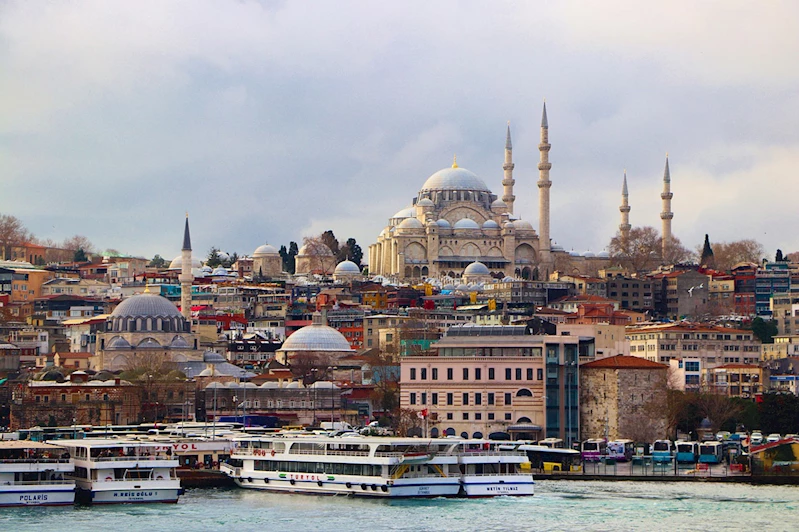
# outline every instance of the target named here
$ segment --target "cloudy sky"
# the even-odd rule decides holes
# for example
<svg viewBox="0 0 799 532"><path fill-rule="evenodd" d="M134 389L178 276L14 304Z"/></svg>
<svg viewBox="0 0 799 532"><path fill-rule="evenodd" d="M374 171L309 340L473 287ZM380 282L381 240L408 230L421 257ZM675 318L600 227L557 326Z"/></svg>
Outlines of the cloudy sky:
<svg viewBox="0 0 799 532"><path fill-rule="evenodd" d="M799 251L796 172L799 167L799 70L794 66L799 53L799 4L792 2L499 2L337 2L227 1L46 2L0 1L0 213L16 215L39 237L57 240L83 233L100 248L115 248L129 254L172 257L179 253L184 212L190 212L195 254L204 256L211 246L246 254L265 241L278 246L331 228L341 240L354 236L365 250L395 211L407 205L429 175L451 164L452 155L500 194L506 120L512 123L518 215L537 225L537 147L542 99L547 99L552 150L552 238L567 249L601 251L618 228L622 172L628 169L632 224L660 226L660 193L665 153L670 152L675 234L691 249L709 232L712 242L754 237L768 250Z"/></svg>

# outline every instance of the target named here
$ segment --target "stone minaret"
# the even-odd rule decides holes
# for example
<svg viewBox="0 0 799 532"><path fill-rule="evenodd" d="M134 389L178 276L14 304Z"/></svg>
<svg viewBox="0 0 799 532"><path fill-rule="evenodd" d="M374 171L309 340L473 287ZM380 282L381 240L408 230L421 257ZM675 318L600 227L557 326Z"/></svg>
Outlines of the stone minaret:
<svg viewBox="0 0 799 532"><path fill-rule="evenodd" d="M511 136L509 123L508 121L505 149L505 157L503 166L504 176L502 181L503 189L503 194L502 201L507 205L508 213L513 214L513 212L515 197L513 194L513 188L515 181L513 178L513 170L515 166L512 160L512 149Z"/></svg>
<svg viewBox="0 0 799 532"><path fill-rule="evenodd" d="M631 227L629 220L629 215L631 208L629 205L629 198L627 182L626 169L624 173L622 193L622 202L619 208L621 215L621 223L619 226L620 236L625 243L629 238Z"/></svg>
<svg viewBox="0 0 799 532"><path fill-rule="evenodd" d="M668 154L666 154L666 160L663 181L663 192L661 193L662 205L661 220L662 218L662 234L661 253L665 257L668 243L672 237L671 222L673 218L673 212L671 212L671 200L673 196L670 187L670 174L668 158Z"/></svg>
<svg viewBox="0 0 799 532"><path fill-rule="evenodd" d="M190 237L188 214L186 214L183 243L181 252L182 262L181 272L178 277L181 287L181 313L187 320L191 320L191 304L192 298L191 294L192 284L194 279L192 271L192 253Z"/></svg>
<svg viewBox="0 0 799 532"><path fill-rule="evenodd" d="M551 165L549 161L549 153L551 146L548 140L548 122L545 102L544 102L541 126L541 140L539 145L540 157L540 161L538 165L539 173L539 179L537 183L539 190L539 261L542 263L551 263L551 258L550 251L551 247L550 238L550 189L552 184L549 177L550 173Z"/></svg>

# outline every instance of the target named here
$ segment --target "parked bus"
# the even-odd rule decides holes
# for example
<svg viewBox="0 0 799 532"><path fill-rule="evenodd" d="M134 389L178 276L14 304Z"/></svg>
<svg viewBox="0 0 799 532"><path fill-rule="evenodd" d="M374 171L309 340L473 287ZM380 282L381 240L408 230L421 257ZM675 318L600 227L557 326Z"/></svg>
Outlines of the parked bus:
<svg viewBox="0 0 799 532"><path fill-rule="evenodd" d="M654 463L666 463L671 462L672 458L673 443L669 440L657 440L653 443L652 450L652 458Z"/></svg>
<svg viewBox="0 0 799 532"><path fill-rule="evenodd" d="M575 467L579 467L580 463L580 452L575 450L560 448L552 448L540 445L528 444L519 445L519 449L526 452L532 468L547 473L554 471L570 471Z"/></svg>
<svg viewBox="0 0 799 532"><path fill-rule="evenodd" d="M565 447L563 439L557 438L547 438L542 440L538 441L538 445L539 445L551 448L563 448Z"/></svg>
<svg viewBox="0 0 799 532"><path fill-rule="evenodd" d="M619 440L615 440L607 443L607 458L610 460L614 460L617 462L626 462L631 460L635 451L635 446L633 441L628 439L621 439Z"/></svg>
<svg viewBox="0 0 799 532"><path fill-rule="evenodd" d="M702 442L699 446L699 462L702 463L715 464L721 462L723 457L723 447L722 442L716 441L709 441L707 442Z"/></svg>
<svg viewBox="0 0 799 532"><path fill-rule="evenodd" d="M586 462L599 462L606 453L607 442L602 439L590 439L583 442L581 446L582 456L582 460Z"/></svg>
<svg viewBox="0 0 799 532"><path fill-rule="evenodd" d="M698 442L692 441L679 441L675 443L676 453L676 459L678 463L696 463L698 459L698 450L699 446Z"/></svg>

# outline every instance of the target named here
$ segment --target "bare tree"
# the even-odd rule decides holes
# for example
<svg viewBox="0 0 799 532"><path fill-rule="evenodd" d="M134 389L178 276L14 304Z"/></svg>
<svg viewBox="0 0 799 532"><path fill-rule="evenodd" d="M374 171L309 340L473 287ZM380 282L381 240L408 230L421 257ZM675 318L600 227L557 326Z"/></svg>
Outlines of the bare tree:
<svg viewBox="0 0 799 532"><path fill-rule="evenodd" d="M635 227L631 229L628 238L624 238L619 232L611 239L608 249L612 259L631 272L638 272L648 270L656 266L660 261L662 244L659 232L654 227L646 226L644 227Z"/></svg>
<svg viewBox="0 0 799 532"><path fill-rule="evenodd" d="M31 240L34 236L24 226L20 220L14 216L8 215L0 214L0 258L8 260L12 258L12 248L25 243Z"/></svg>
<svg viewBox="0 0 799 532"><path fill-rule="evenodd" d="M336 257L320 235L317 237L305 237L303 240L303 246L309 261L309 271L312 273L318 273L324 275L332 273L336 265Z"/></svg>
<svg viewBox="0 0 799 532"><path fill-rule="evenodd" d="M722 271L730 271L736 264L744 262L759 263L764 256L765 252L763 246L753 239L738 240L738 241L714 243L712 248L716 269ZM703 246L699 246L696 252L701 253Z"/></svg>
<svg viewBox="0 0 799 532"><path fill-rule="evenodd" d="M302 380L304 386L309 386L315 382L322 380L329 380L333 377L330 373L332 366L332 360L329 354L321 353L303 353L294 355L287 361L294 377Z"/></svg>
<svg viewBox="0 0 799 532"><path fill-rule="evenodd" d="M398 414L394 419L395 429L397 436L406 437L412 432L412 429L417 429L421 427L422 420L419 417L417 411L409 409L400 409Z"/></svg>
<svg viewBox="0 0 799 532"><path fill-rule="evenodd" d="M695 261L696 255L683 246L680 240L676 237L672 236L667 240L662 258L662 262L666 264L677 264Z"/></svg>
<svg viewBox="0 0 799 532"><path fill-rule="evenodd" d="M75 235L64 240L60 247L67 250L74 251L83 250L87 254L95 253L96 249L92 242L87 237L80 235Z"/></svg>
<svg viewBox="0 0 799 532"><path fill-rule="evenodd" d="M395 415L399 406L399 368L396 362L394 362L390 354L382 354L376 349L374 349L366 354L367 361L371 369L373 386L372 398L378 409L389 415Z"/></svg>
<svg viewBox="0 0 799 532"><path fill-rule="evenodd" d="M709 392L704 392L696 395L696 404L701 415L709 419L714 433L718 432L721 428L723 424L741 414L742 410L741 406L725 395Z"/></svg>

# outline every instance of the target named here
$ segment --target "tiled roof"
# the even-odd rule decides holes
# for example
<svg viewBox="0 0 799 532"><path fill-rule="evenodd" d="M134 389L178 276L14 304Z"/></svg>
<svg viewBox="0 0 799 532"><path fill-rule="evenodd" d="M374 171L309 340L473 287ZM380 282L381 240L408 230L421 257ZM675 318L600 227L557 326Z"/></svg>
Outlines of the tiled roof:
<svg viewBox="0 0 799 532"><path fill-rule="evenodd" d="M666 370L669 366L638 357L632 356L618 355L611 357L605 358L582 364L580 368L599 369L659 369Z"/></svg>

